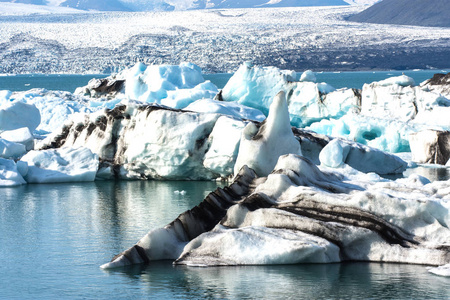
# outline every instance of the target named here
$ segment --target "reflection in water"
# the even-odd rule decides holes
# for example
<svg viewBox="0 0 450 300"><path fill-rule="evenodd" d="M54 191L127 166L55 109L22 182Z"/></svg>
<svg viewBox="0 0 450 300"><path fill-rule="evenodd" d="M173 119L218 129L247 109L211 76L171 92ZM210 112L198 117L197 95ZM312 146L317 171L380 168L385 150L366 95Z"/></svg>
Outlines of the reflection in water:
<svg viewBox="0 0 450 300"><path fill-rule="evenodd" d="M156 262L146 266L136 266L108 272L137 279L146 287L148 293L156 297L161 296L180 298L260 299L331 299L335 298L348 299L365 299L369 298L380 299L448 299L450 295L448 287L449 279L431 276L424 266L393 264L361 263L286 265L268 266L211 267L205 268L200 268L181 266L172 266L170 262ZM162 292L161 286L165 287Z"/></svg>
<svg viewBox="0 0 450 300"><path fill-rule="evenodd" d="M450 179L450 168L446 168L445 166L433 165L428 166L424 165L422 165L415 168L409 169L408 169L404 172L404 176L407 177L412 174L417 174L423 176L427 178L431 181L445 181Z"/></svg>
<svg viewBox="0 0 450 300"><path fill-rule="evenodd" d="M156 298L160 299L199 298L302 298L306 299L317 298L410 298L445 299L450 298L448 286L450 279L438 277L428 273L424 266L355 263L349 264L266 266L195 268L181 266L172 266L171 262L154 262L148 266L140 266L107 272L99 269L100 265L110 260L112 256L130 247L150 230L166 225L183 212L198 204L209 191L216 189L217 182L106 181L91 183L54 184L31 185L0 189L0 299L43 299L64 298L77 299ZM186 191L181 194L174 191Z"/></svg>

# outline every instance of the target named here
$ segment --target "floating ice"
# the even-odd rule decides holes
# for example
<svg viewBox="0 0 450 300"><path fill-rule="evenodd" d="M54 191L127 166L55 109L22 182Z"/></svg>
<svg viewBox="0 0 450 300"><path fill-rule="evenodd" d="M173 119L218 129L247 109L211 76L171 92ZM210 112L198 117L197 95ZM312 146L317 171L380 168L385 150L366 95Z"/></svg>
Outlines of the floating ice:
<svg viewBox="0 0 450 300"><path fill-rule="evenodd" d="M308 82L316 82L316 78L315 73L310 70L306 70L308 71L303 72L300 78L300 81L303 82L307 81Z"/></svg>
<svg viewBox="0 0 450 300"><path fill-rule="evenodd" d="M28 164L28 172L24 179L30 183L50 183L69 182L94 181L95 179L99 164L98 156L86 148L62 148L58 149L53 149L37 151L31 150L20 160Z"/></svg>
<svg viewBox="0 0 450 300"><path fill-rule="evenodd" d="M0 187L6 187L15 186L19 185L26 184L26 182L23 178L19 169L19 166L12 160L1 158L0 159Z"/></svg>
<svg viewBox="0 0 450 300"><path fill-rule="evenodd" d="M3 139L0 138L0 157L7 158L19 158L26 153L26 146L20 143L11 142L7 140Z"/></svg>
<svg viewBox="0 0 450 300"><path fill-rule="evenodd" d="M450 277L450 264L445 265L434 268L429 268L429 272L434 274L437 275L441 276Z"/></svg>
<svg viewBox="0 0 450 300"><path fill-rule="evenodd" d="M184 108L194 101L202 99L212 99L218 92L217 87L209 81L205 81L201 73L201 69L197 66L191 63L183 63L178 66L164 65L156 65L146 66L141 63L139 63L132 68L123 72L122 77L126 79L125 96L129 99L144 102L162 104L174 108Z"/></svg>
<svg viewBox="0 0 450 300"><path fill-rule="evenodd" d="M176 259L175 263L197 266L261 264L322 263L345 261L365 261L409 263L435 265L444 265L450 263L450 256L447 249L450 239L450 222L449 211L450 189L447 182L430 182L413 177L396 181L392 181L360 173L348 167L333 170L318 168L308 160L297 155L290 154L281 156L272 173L267 177L256 178L253 170L243 167L231 186L212 193L197 207L182 214L165 228L153 230L134 246L116 257L101 268L110 268L162 259Z"/></svg>

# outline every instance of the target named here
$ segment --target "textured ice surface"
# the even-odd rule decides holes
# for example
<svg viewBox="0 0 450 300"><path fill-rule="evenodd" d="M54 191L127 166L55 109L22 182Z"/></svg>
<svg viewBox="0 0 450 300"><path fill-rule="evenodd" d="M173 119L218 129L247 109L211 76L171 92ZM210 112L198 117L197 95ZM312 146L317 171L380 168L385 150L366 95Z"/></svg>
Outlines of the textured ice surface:
<svg viewBox="0 0 450 300"><path fill-rule="evenodd" d="M39 125L41 121L40 111L32 104L28 104L23 101L13 99L9 97L6 99L0 100L0 132L5 131L18 129L24 127L28 127L30 131L34 131ZM7 95L10 96L11 94Z"/></svg>
<svg viewBox="0 0 450 300"><path fill-rule="evenodd" d="M15 186L19 185L26 184L26 182L23 178L21 172L20 172L17 164L12 160L1 158L0 159L0 187L4 187Z"/></svg>
<svg viewBox="0 0 450 300"><path fill-rule="evenodd" d="M14 130L6 131L0 133L0 138L7 140L11 142L22 144L24 145L27 151L32 150L34 147L34 139L33 135L28 127L22 127L24 128L19 128Z"/></svg>
<svg viewBox="0 0 450 300"><path fill-rule="evenodd" d="M246 165L254 170L260 176L265 176L271 172L277 161L279 156L285 154L292 153L301 155L301 149L300 144L293 134L289 120L289 113L286 101L286 97L284 92L280 92L275 97L270 107L269 115L258 129L254 123L250 123L243 129L239 149L239 153L234 168L234 174L238 174L242 166Z"/></svg>
<svg viewBox="0 0 450 300"><path fill-rule="evenodd" d="M264 67L254 66L249 63L244 63L234 75L230 79L222 91L222 98L226 101L234 101L244 105L258 109L267 115L273 97L279 92L283 90L286 94L291 120L291 124L295 126L305 126L317 120L333 117L341 116L358 104L358 98L352 90L344 91L337 91L331 86L325 83L315 83L312 77L314 75L307 72L302 75L304 81L296 81L296 73L293 71L283 70L273 67Z"/></svg>
<svg viewBox="0 0 450 300"><path fill-rule="evenodd" d="M255 178L250 169L243 168L229 189L219 190L209 195L205 202L185 213L164 228L153 230L136 245L115 258L112 263L104 264L102 268L110 268L162 259L176 259L175 263L196 266L262 264L313 263L324 263L354 260L359 261L393 262L435 265L449 264L450 256L447 249L450 238L449 226L450 222L449 209L450 192L447 182L430 182L416 175L395 181L387 180L373 174L363 174L347 166L336 169L318 167L302 157L291 154L281 156L273 171L266 177Z"/></svg>
<svg viewBox="0 0 450 300"><path fill-rule="evenodd" d="M98 156L86 148L61 148L59 149L53 149L37 151L33 150L29 152L23 157L21 159L22 162L26 162L28 165L28 172L25 178L28 183L47 183L70 182L94 181L97 173L99 163Z"/></svg>

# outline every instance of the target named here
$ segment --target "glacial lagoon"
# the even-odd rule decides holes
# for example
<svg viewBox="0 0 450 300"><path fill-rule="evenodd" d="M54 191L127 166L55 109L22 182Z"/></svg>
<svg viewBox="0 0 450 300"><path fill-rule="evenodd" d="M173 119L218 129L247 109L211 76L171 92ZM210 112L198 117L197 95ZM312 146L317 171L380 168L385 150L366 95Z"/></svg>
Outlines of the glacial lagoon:
<svg viewBox="0 0 450 300"><path fill-rule="evenodd" d="M48 299L57 297L64 299L134 299L138 298L179 299L217 298L222 299L263 299L284 298L307 299L319 298L334 299L340 298L351 299L446 299L450 298L449 278L436 276L428 272L425 266L394 264L366 263L362 262L320 265L290 265L198 268L174 266L169 262L157 262L149 265L109 271L103 271L98 266L110 260L112 256L131 246L151 229L166 225L184 211L198 204L209 192L224 184L215 182L109 181L98 181L93 183L43 184L0 189L0 299ZM318 73L317 78L333 85L333 81L320 77L328 74L332 78L348 77L344 86L352 87L356 79L363 77L359 73ZM1 89L17 89L5 86L5 79L21 78L26 90L33 87L31 76L0 76ZM421 172L430 172L437 175L432 180L448 179L448 169L422 168ZM410 72L417 84L423 80L418 75L430 78L434 71ZM368 73L384 78L398 74L392 72ZM369 76L366 83L381 79ZM45 77L51 81L52 76L36 75ZM46 88L55 89L51 84Z"/></svg>

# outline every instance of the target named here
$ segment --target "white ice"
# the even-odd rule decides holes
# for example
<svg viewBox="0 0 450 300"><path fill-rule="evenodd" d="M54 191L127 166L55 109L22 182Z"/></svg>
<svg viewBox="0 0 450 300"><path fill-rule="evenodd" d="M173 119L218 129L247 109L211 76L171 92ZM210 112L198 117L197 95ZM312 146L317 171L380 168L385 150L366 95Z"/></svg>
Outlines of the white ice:
<svg viewBox="0 0 450 300"><path fill-rule="evenodd" d="M90 151L88 148L64 148L44 150L37 151L33 150L29 152L20 159L28 164L28 172L24 179L29 183L50 183L71 182L94 181L97 173L99 163L98 156Z"/></svg>
<svg viewBox="0 0 450 300"><path fill-rule="evenodd" d="M34 147L34 137L29 128L27 127L22 127L24 128L19 128L14 130L6 131L0 133L0 138L4 139L11 142L22 144L24 145L27 151L32 150Z"/></svg>
<svg viewBox="0 0 450 300"><path fill-rule="evenodd" d="M184 108L196 100L205 99L212 99L218 92L217 87L209 81L205 81L201 73L201 69L197 66L191 63L182 63L178 66L164 65L153 65L147 66L141 63L137 63L133 68L124 71L117 77L122 77L126 79L125 95L128 99L151 103L162 104L169 107L180 109Z"/></svg>
<svg viewBox="0 0 450 300"><path fill-rule="evenodd" d="M27 126L32 133L39 125L41 121L41 116L39 111L34 104L28 104L24 101L16 100L10 98L12 94L6 93L7 98L0 99L0 132L5 131L19 129Z"/></svg>
<svg viewBox="0 0 450 300"><path fill-rule="evenodd" d="M286 101L286 97L284 92L279 92L275 97L270 107L269 115L258 130L254 123L249 123L242 132L238 156L234 168L234 175L238 174L242 166L246 165L254 170L260 176L265 176L271 172L277 161L279 156L284 154L293 153L301 155L301 151L300 144L293 134L290 124L288 107Z"/></svg>
<svg viewBox="0 0 450 300"><path fill-rule="evenodd" d="M26 181L24 180L22 175L20 171L20 167L12 160L1 158L0 159L0 187L5 187L16 186L24 184L26 184Z"/></svg>

